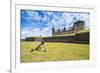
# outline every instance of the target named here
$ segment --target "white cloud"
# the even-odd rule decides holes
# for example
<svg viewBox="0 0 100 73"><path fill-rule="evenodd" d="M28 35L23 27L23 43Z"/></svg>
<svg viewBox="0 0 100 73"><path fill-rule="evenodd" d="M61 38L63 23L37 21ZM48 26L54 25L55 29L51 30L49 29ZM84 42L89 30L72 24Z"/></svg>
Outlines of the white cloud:
<svg viewBox="0 0 100 73"><path fill-rule="evenodd" d="M25 18L27 19L31 20L29 19L33 20L32 19L40 21L38 20L40 20L49 22L48 23L44 25L47 25L47 27L43 27L43 29L41 29L42 26L38 27L36 26L40 24L33 24L34 28L30 27L23 28L21 32L22 32L21 35L22 33L22 38L28 37L39 36L39 35L46 36L51 36L52 34L52 30L51 29L53 25L55 25L53 26L57 29L60 28L61 29L65 26L66 28L70 28L68 27L73 26L69 24L73 21L73 16L76 17L76 18L81 20L85 20L86 26L87 27L88 25L88 28L90 24L89 23L89 15L85 14L81 14L69 13L63 13L61 17L60 15L60 17L56 15L52 12L47 12L46 16L45 14L44 17L39 16L37 12L31 11L27 11L27 12L29 16ZM51 20L49 20L50 16L53 16L53 19Z"/></svg>
<svg viewBox="0 0 100 73"><path fill-rule="evenodd" d="M31 31L34 32L39 32L40 30L40 28L35 28Z"/></svg>
<svg viewBox="0 0 100 73"><path fill-rule="evenodd" d="M24 17L25 19L32 20L33 19L38 21L42 19L38 14L37 12L33 11L26 11L28 15L28 17Z"/></svg>
<svg viewBox="0 0 100 73"><path fill-rule="evenodd" d="M52 32L50 27L48 27L44 28L41 32L41 35L44 36L52 36Z"/></svg>
<svg viewBox="0 0 100 73"><path fill-rule="evenodd" d="M34 28L30 30L28 29L22 31L21 34L22 35L21 38L23 39L27 37L40 36L38 35L47 36L51 36L52 34L51 35L52 32L50 27L45 27L47 28L43 28L41 31L40 28Z"/></svg>

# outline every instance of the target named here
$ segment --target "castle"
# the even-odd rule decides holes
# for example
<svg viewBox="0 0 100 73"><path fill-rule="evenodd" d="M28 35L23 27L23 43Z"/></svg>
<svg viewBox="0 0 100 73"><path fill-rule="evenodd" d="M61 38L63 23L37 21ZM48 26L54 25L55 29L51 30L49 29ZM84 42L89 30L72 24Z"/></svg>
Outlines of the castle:
<svg viewBox="0 0 100 73"><path fill-rule="evenodd" d="M85 25L84 21L80 20L74 22L72 27L70 29L66 30L65 26L63 29L59 29L58 27L57 31L54 26L52 29L52 35L54 36L55 35L59 35L70 34L75 33L79 31L84 29L84 23Z"/></svg>
<svg viewBox="0 0 100 73"><path fill-rule="evenodd" d="M64 42L64 43L85 43L85 44L89 44L89 31L83 32L82 33L77 33L78 31L80 31L80 30L84 30L84 25L85 25L85 22L81 20L76 21L73 23L73 26L70 29L66 29L64 26L63 29L58 29L57 30L54 27L52 28L52 36L48 36L48 37L43 37L43 39L45 42ZM25 41L39 41L39 37L27 37L25 38ZM66 34L73 34L74 33L74 35L69 35L68 37ZM64 35L64 36L58 36L58 35ZM57 35L57 36L56 36ZM53 36L54 36L54 37Z"/></svg>

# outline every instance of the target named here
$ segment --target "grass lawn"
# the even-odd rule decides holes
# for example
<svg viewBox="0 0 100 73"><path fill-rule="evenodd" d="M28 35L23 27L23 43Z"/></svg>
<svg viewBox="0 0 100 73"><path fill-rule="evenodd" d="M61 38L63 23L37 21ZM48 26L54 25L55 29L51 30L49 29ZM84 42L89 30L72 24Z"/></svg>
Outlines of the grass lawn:
<svg viewBox="0 0 100 73"><path fill-rule="evenodd" d="M54 61L64 61L68 60L66 61L71 60L88 60L89 58L89 44L80 44L66 43L55 42L55 43L50 42L46 42L45 45L46 49L47 47L47 52L45 52L41 51L43 50L39 51L30 52L31 48L35 48L38 44L39 46L39 42L21 42L21 62L23 63L38 62Z"/></svg>

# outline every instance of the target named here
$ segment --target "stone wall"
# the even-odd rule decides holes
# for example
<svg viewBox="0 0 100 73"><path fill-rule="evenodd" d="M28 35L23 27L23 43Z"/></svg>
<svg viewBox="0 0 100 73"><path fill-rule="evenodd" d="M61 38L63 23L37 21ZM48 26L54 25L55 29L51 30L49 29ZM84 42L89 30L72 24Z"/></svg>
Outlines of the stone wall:
<svg viewBox="0 0 100 73"><path fill-rule="evenodd" d="M24 41L35 41L35 37L28 37L24 39L26 40Z"/></svg>
<svg viewBox="0 0 100 73"><path fill-rule="evenodd" d="M89 44L89 32L84 32L86 33L78 33L74 35L68 36L60 36L54 37L50 37L42 38L47 42L59 42L72 43L82 43Z"/></svg>
<svg viewBox="0 0 100 73"><path fill-rule="evenodd" d="M89 43L90 39L90 35L89 32L84 32L86 33L79 33L75 35L75 42L78 43Z"/></svg>
<svg viewBox="0 0 100 73"><path fill-rule="evenodd" d="M65 36L61 36L49 37L45 37L42 39L46 42L58 42L71 43L82 43L89 44L89 32L86 32L82 33L76 33L75 35ZM35 38L26 38L26 41L38 41L36 39L38 38L33 37Z"/></svg>

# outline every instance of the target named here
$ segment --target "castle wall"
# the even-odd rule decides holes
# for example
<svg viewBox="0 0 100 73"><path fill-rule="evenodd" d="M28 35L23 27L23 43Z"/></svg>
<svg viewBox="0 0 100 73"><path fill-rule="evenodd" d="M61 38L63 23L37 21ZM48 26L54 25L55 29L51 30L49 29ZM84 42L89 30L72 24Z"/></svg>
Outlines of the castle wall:
<svg viewBox="0 0 100 73"><path fill-rule="evenodd" d="M86 33L78 33L74 35L68 36L60 36L54 37L50 37L42 38L47 42L59 42L72 43L83 43L88 44L89 42L89 32L84 32Z"/></svg>
<svg viewBox="0 0 100 73"><path fill-rule="evenodd" d="M49 37L45 37L42 39L46 42L58 42L71 43L82 43L89 44L89 32L86 32L82 33L78 33L74 35L67 36L63 36ZM39 41L38 40L38 38L37 38L33 37L35 38L26 38L26 41ZM37 40L36 40L36 39L37 39Z"/></svg>
<svg viewBox="0 0 100 73"><path fill-rule="evenodd" d="M52 30L53 34L51 35L59 35L70 34L75 33L79 31L84 29L84 21L78 21L76 22L75 22L73 26L70 30L65 31L63 30L67 30L65 28L61 30L59 29L58 28L59 32L54 29L54 26Z"/></svg>
<svg viewBox="0 0 100 73"><path fill-rule="evenodd" d="M81 30L85 29L84 28L84 21L76 21L78 22L74 23L74 27L73 25L72 29L65 31L64 30L62 31L63 30L55 31L54 26L52 29L52 33L54 36L54 37L44 37L43 39L47 42L55 42L53 41L57 42L61 42L72 43L89 43L89 32L81 33L77 33L80 29ZM24 40L29 41L39 41L39 38L37 37L30 37L32 38L27 38ZM75 33L77 34L74 34L76 35L64 36L55 36L56 35L60 35L73 34L71 33Z"/></svg>
<svg viewBox="0 0 100 73"><path fill-rule="evenodd" d="M60 32L55 32L54 35L61 35L68 34L72 34L73 32L73 30L68 30L70 31Z"/></svg>

